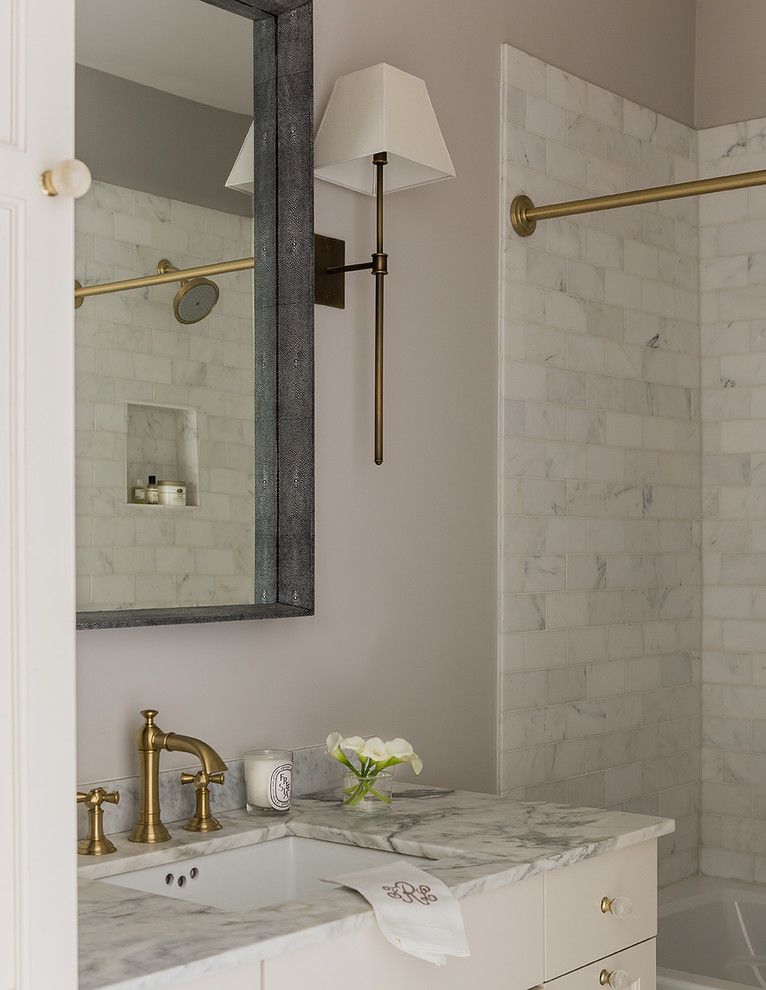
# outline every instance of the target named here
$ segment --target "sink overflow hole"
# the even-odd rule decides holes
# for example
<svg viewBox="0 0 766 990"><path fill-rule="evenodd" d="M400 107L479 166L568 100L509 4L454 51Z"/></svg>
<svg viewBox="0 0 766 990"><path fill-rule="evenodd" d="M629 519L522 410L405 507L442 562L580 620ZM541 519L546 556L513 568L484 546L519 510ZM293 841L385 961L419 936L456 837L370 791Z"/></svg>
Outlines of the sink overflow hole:
<svg viewBox="0 0 766 990"><path fill-rule="evenodd" d="M192 879L196 879L198 875L199 871L196 867L195 867L190 870L190 878Z"/></svg>
<svg viewBox="0 0 766 990"><path fill-rule="evenodd" d="M165 877L165 881L166 885L172 885L173 881L174 881L174 877L172 873L168 873Z"/></svg>
<svg viewBox="0 0 766 990"><path fill-rule="evenodd" d="M185 876L181 876L180 878L179 876L177 883L180 888L184 887L186 882L186 878Z"/></svg>

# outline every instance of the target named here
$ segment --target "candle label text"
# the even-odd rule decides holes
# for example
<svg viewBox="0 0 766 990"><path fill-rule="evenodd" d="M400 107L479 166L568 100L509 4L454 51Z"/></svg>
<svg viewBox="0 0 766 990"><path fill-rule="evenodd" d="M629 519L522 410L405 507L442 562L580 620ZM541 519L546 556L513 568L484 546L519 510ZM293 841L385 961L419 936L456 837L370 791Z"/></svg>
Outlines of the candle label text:
<svg viewBox="0 0 766 990"><path fill-rule="evenodd" d="M272 772L269 783L269 803L275 810L289 810L291 803L292 777L292 765L287 763L277 766Z"/></svg>

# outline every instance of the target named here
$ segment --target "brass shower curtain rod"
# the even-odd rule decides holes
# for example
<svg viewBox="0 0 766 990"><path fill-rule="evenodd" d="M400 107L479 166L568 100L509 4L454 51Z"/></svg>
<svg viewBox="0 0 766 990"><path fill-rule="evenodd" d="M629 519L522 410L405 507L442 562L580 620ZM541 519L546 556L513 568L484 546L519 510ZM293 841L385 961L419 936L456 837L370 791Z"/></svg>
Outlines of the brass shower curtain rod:
<svg viewBox="0 0 766 990"><path fill-rule="evenodd" d="M107 283L83 286L79 282L75 282L75 307L80 307L84 298L94 296L141 288L154 285L187 281L194 278L205 277L250 269L254 268L254 257L221 262L179 270L174 268L151 275Z"/></svg>
<svg viewBox="0 0 766 990"><path fill-rule="evenodd" d="M521 236L530 236L535 230L538 221L630 206L638 205L757 186L766 184L766 169L734 175L689 181L681 183L536 207L526 195L516 195L511 206L511 222L516 233Z"/></svg>

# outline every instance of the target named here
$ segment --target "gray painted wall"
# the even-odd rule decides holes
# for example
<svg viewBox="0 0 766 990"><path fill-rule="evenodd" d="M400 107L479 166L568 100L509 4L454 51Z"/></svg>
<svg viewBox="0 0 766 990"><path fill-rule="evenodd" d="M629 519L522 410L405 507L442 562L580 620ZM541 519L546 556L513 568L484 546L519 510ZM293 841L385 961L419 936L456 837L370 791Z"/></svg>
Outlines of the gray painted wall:
<svg viewBox="0 0 766 990"><path fill-rule="evenodd" d="M688 125L694 125L695 0L504 0L504 41L591 82ZM470 4L473 9L486 7L486 0Z"/></svg>
<svg viewBox="0 0 766 990"><path fill-rule="evenodd" d="M696 127L704 128L766 116L766 87L764 83L764 62L766 43L766 4L761 0L698 0L696 85Z"/></svg>
<svg viewBox="0 0 766 990"><path fill-rule="evenodd" d="M365 273L348 278L346 311L316 309L317 477L317 604L314 618L222 625L78 633L79 712L79 780L111 779L135 771L134 735L139 707L159 707L161 726L207 738L226 758L239 757L247 746L312 744L332 730L400 734L412 740L425 760L424 781L483 790L496 788L497 381L500 47L505 40L674 117L691 115L692 84L677 65L693 66L693 29L683 35L693 0L578 0L578 21L598 29L593 40L572 23L572 0L320 0L315 12L317 109L322 112L336 76L384 60L425 78L458 174L456 179L393 195L386 202L391 274L387 284L386 462L380 469L372 463L372 284ZM349 261L369 257L374 230L371 200L319 182L316 186L317 230L346 239ZM630 32L620 27L625 9L632 11ZM664 39L688 39L681 51Z"/></svg>
<svg viewBox="0 0 766 990"><path fill-rule="evenodd" d="M252 215L251 197L226 188L225 184L251 122L249 117L189 100L81 65L76 66L76 155L88 164L95 178L114 184L244 216Z"/></svg>

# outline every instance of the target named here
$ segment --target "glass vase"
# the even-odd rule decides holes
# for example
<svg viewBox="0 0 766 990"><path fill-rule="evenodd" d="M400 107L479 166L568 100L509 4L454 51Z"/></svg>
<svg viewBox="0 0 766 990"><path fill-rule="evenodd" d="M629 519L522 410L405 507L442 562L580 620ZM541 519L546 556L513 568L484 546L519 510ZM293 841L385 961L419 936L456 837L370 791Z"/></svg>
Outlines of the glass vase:
<svg viewBox="0 0 766 990"><path fill-rule="evenodd" d="M343 776L343 789L342 802L344 810L350 813L363 815L386 814L391 810L393 800L392 796L393 778L392 772L388 770L382 770L377 773L365 776L360 776L350 771L344 771Z"/></svg>

